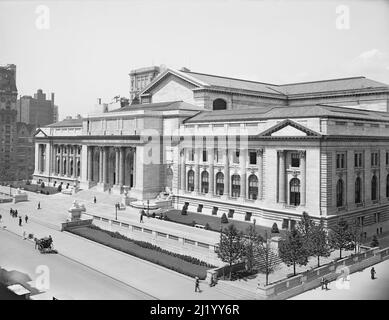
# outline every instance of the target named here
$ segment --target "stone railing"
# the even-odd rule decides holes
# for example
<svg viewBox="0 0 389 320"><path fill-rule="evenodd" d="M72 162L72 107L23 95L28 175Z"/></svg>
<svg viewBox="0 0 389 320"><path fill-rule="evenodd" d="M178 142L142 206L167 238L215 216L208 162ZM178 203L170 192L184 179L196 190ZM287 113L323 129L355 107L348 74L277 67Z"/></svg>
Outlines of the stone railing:
<svg viewBox="0 0 389 320"><path fill-rule="evenodd" d="M259 285L257 289L258 298L263 299L285 299L320 286L322 277L329 281L333 281L342 277L345 275L360 271L381 261L388 259L389 255L389 248L382 249L376 248L370 248L369 250L335 261L324 266L309 270L293 277L288 278L266 286Z"/></svg>

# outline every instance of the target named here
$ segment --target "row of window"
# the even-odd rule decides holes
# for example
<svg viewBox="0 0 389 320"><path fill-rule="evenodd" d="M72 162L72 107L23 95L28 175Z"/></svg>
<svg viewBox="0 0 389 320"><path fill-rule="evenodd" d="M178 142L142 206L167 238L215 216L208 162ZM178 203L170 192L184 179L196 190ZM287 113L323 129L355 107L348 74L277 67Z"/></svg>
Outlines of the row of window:
<svg viewBox="0 0 389 320"><path fill-rule="evenodd" d="M336 203L337 207L343 207L345 204L345 195L346 193L344 180L340 178L337 182L336 189ZM371 200L376 202L379 198L379 178L375 175L373 175L370 185L371 185ZM361 204L363 200L362 197L362 181L361 177L357 177L355 181L355 191L354 200L355 204ZM389 198L389 173L386 178L386 197Z"/></svg>
<svg viewBox="0 0 389 320"><path fill-rule="evenodd" d="M347 160L346 153L337 153L336 156L336 169L345 169L347 166ZM357 152L355 153L354 154L354 167L357 168L363 168L364 164L363 157L363 153L361 152ZM372 152L370 156L370 163L371 167L379 167L380 165L380 161L379 152ZM386 166L389 166L389 152L386 152L385 161Z"/></svg>

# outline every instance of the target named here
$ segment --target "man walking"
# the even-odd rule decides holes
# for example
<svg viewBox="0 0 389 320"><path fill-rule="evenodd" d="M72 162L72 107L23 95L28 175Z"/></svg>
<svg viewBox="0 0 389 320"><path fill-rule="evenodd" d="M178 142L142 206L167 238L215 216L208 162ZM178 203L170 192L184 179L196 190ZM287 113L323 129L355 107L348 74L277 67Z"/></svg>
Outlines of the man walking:
<svg viewBox="0 0 389 320"><path fill-rule="evenodd" d="M199 283L199 279L197 276L195 279L195 292L201 292L199 284L200 282Z"/></svg>
<svg viewBox="0 0 389 320"><path fill-rule="evenodd" d="M94 196L94 201L93 199L94 203L95 205L97 200L96 197L96 196Z"/></svg>
<svg viewBox="0 0 389 320"><path fill-rule="evenodd" d="M38 202L38 207L37 208L38 210L41 209L40 202Z"/></svg>
<svg viewBox="0 0 389 320"><path fill-rule="evenodd" d="M141 210L140 215L140 223L143 223L143 217L144 213L143 210Z"/></svg>
<svg viewBox="0 0 389 320"><path fill-rule="evenodd" d="M28 217L26 213L25 218L25 222L27 225L28 219Z"/></svg>
<svg viewBox="0 0 389 320"><path fill-rule="evenodd" d="M371 274L371 279L373 279L374 281L376 272L374 268L375 267L372 267L370 272Z"/></svg>
<svg viewBox="0 0 389 320"><path fill-rule="evenodd" d="M19 217L19 226L22 226L22 217Z"/></svg>

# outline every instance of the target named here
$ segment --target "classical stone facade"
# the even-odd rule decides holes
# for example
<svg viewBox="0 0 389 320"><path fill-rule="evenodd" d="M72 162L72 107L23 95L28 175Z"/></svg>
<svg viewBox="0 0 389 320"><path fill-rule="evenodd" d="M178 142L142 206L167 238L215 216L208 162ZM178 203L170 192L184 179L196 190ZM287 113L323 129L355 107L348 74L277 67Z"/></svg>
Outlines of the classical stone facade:
<svg viewBox="0 0 389 320"><path fill-rule="evenodd" d="M54 183L78 184L82 189L93 188L121 193L125 187L130 190L130 196L139 199L152 199L165 190L172 192L175 207L181 208L186 202L190 210L219 216L224 212L231 218L252 221L270 227L275 221L281 229L291 227L305 211L316 219L323 219L328 226L335 223L340 216L350 219L358 219L366 236L388 232L389 210L389 113L377 111L385 106L387 112L389 86L364 78L352 78L311 83L280 86L192 73L188 71L173 71L168 69L156 78L146 87L141 95L143 103L129 106L79 119L69 119L40 129L35 136L37 146L35 179ZM303 95L299 104L290 101L294 95ZM346 99L343 106L332 105L336 99ZM319 99L322 104L306 104L309 99ZM368 105L359 103L364 99L374 101ZM359 110L350 107L359 104Z"/></svg>

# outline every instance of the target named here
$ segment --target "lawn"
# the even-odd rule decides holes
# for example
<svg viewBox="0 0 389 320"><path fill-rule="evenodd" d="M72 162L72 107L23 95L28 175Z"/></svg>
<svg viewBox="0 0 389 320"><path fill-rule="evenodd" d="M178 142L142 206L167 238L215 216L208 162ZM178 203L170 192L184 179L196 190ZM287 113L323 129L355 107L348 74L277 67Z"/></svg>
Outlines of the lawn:
<svg viewBox="0 0 389 320"><path fill-rule="evenodd" d="M178 223L192 226L194 220L196 224L204 225L208 224L210 228L209 230L220 232L220 228L227 228L231 224L235 225L236 228L244 233L247 233L247 229L250 225L254 225L253 222L238 221L229 219L229 223L221 224L221 216L216 216L198 213L190 212L188 210L187 215L182 215L180 210L173 209L165 213L170 221ZM256 231L264 237L267 230L268 235L271 236L271 228L255 225ZM284 231L280 230L281 234Z"/></svg>
<svg viewBox="0 0 389 320"><path fill-rule="evenodd" d="M186 275L193 277L197 276L201 279L205 279L207 270L215 267L192 257L180 255L160 248L154 245L148 243L127 238L122 235L108 231L92 225L92 226L78 228L67 230L70 232L88 239L102 244L131 255L151 262Z"/></svg>
<svg viewBox="0 0 389 320"><path fill-rule="evenodd" d="M17 181L19 182L15 182L12 184L12 188L19 188L22 190L24 190L32 192L37 192L45 194L50 193L48 194L53 194L58 193L58 189L50 186L46 186L43 188L42 189L41 184L26 184L26 182L22 181Z"/></svg>

